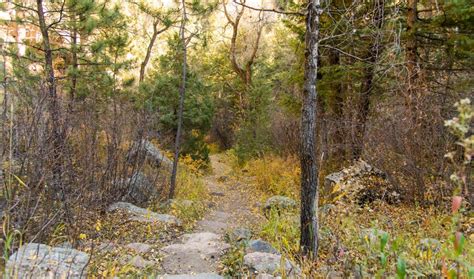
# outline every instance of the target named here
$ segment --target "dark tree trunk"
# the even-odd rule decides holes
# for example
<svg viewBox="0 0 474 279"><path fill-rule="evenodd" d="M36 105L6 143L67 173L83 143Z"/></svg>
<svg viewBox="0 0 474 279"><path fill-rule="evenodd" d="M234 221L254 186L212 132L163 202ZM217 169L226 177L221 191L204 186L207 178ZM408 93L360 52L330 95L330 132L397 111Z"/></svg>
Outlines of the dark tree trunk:
<svg viewBox="0 0 474 279"><path fill-rule="evenodd" d="M343 94L343 90L341 82L337 81L330 87L334 95L331 101L330 105L332 114L334 119L335 129L332 140L333 146L334 147L327 151L331 153L327 155L334 161L343 161L345 157L345 152L344 143L345 139L344 134L344 125L337 123L343 123L344 119L343 110L344 103ZM330 48L329 53L329 64L332 66L340 66L340 55L338 51Z"/></svg>
<svg viewBox="0 0 474 279"><path fill-rule="evenodd" d="M381 48L381 31L384 19L384 0L375 0L374 5L374 12L373 25L376 30L375 38L373 39L366 57L368 63L365 67L364 72L364 77L362 85L361 92L358 116L358 121L356 129L356 134L354 140L352 154L352 159L356 160L361 158L362 155L367 122L370 111L370 101L373 91L373 82L375 74L375 68Z"/></svg>
<svg viewBox="0 0 474 279"><path fill-rule="evenodd" d="M407 0L407 30L406 53L407 77L406 102L407 107L410 112L414 112L415 90L415 86L418 75L417 54L416 26L417 18L417 8L418 0ZM415 117L413 114L411 118Z"/></svg>
<svg viewBox="0 0 474 279"><path fill-rule="evenodd" d="M53 64L53 52L50 43L48 26L46 25L45 16L43 5L43 0L37 0L37 14L38 12L39 25L43 40L43 47L45 63L45 71L49 101L49 107L51 133L52 153L52 159L51 157L53 179L52 184L52 191L55 195L62 194L61 200L64 200L64 195L62 179L63 165L62 150L63 152L64 136L61 127L60 117L61 112L56 90L56 82Z"/></svg>
<svg viewBox="0 0 474 279"><path fill-rule="evenodd" d="M77 88L78 63L78 44L77 46L78 38L78 34L76 18L75 14L72 18L73 22L72 39L72 63L73 73L71 83L69 108L71 112L72 108L72 107L75 100Z"/></svg>
<svg viewBox="0 0 474 279"><path fill-rule="evenodd" d="M302 132L301 137L301 149L300 153L301 171L301 227L300 244L302 254L311 258L316 259L318 250L318 219L317 215L318 201L318 170L316 150L316 121L317 95L316 86L318 65L319 18L321 13L320 0L309 0L307 8L305 41L306 45L305 50L305 65L304 82L303 101L301 125Z"/></svg>
<svg viewBox="0 0 474 279"><path fill-rule="evenodd" d="M178 123L175 141L174 159L173 164L171 178L169 195L169 199L173 199L175 191L176 185L176 180L178 164L181 144L180 140L182 131L183 121L184 99L185 99L186 87L187 63L187 50L185 36L185 28L187 17L185 0L181 0L182 8L182 20L180 30L180 34L183 54L182 69L182 77L181 84L179 92L180 96L178 112Z"/></svg>

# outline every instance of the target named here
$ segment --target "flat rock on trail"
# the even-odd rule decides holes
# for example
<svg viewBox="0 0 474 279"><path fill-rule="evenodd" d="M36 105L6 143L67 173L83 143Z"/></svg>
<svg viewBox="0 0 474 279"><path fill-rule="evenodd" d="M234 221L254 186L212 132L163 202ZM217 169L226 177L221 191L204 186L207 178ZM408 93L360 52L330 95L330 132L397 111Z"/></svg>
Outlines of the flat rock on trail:
<svg viewBox="0 0 474 279"><path fill-rule="evenodd" d="M262 217L259 213L256 197L252 193L251 188L246 184L230 179L228 175L231 171L230 167L224 163L222 155L212 155L211 159L213 174L205 177L205 182L208 187L212 197L212 202L215 206L197 224L193 233L183 235L176 243L163 247L161 251L164 255L162 266L167 275L163 275L162 278L223 278L218 275L220 266L219 261L220 258L230 246L223 240L226 233L234 229L244 227L250 228L257 224Z"/></svg>

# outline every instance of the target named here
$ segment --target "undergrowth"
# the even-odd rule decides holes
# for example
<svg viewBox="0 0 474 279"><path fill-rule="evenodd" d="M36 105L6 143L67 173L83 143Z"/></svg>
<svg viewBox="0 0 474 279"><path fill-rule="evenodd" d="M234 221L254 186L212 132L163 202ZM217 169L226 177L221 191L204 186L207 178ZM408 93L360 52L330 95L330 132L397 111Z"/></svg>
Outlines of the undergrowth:
<svg viewBox="0 0 474 279"><path fill-rule="evenodd" d="M456 266L459 266L458 275L449 278L474 278L474 270L470 265L474 260L474 236L471 228L473 220L467 213L454 216L445 209L423 207L406 204L391 205L378 201L362 207L357 204L347 203L338 203L334 205L328 200L326 205L321 205L319 210L320 224L320 240L319 259L316 264L298 257L299 247L299 212L273 212L267 216L267 221L261 226L260 237L268 241L285 256L300 264L303 274L311 278L325 276L351 276L358 274L363 277L415 277L444 276ZM298 200L299 184L299 173L296 160L292 158L285 159L272 156L265 157L248 161L243 167L243 175L253 176L256 189L262 196L283 195ZM472 233L462 239L462 248L459 247L461 241L453 237L457 218L462 218L463 230ZM439 247L427 249L420 244L428 239L439 242Z"/></svg>

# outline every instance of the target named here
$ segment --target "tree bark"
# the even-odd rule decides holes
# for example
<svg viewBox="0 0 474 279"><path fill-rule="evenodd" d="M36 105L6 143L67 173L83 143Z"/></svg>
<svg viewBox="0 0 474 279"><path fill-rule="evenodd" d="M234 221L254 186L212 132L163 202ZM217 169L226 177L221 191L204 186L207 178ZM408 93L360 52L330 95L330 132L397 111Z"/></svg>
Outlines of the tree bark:
<svg viewBox="0 0 474 279"><path fill-rule="evenodd" d="M414 108L415 89L416 81L418 76L417 53L416 27L417 17L417 8L418 0L407 0L407 30L406 53L407 77L406 104L409 112L413 112ZM413 114L411 118L415 117Z"/></svg>
<svg viewBox="0 0 474 279"><path fill-rule="evenodd" d="M176 185L176 180L178 164L181 144L180 139L182 131L183 121L184 99L185 99L186 87L187 63L187 49L185 35L185 30L187 17L185 0L181 0L182 10L182 20L180 28L180 35L182 47L183 56L182 67L182 77L180 89L179 93L180 97L178 112L178 123L175 141L174 157L171 178L169 195L169 199L173 199L175 191Z"/></svg>
<svg viewBox="0 0 474 279"><path fill-rule="evenodd" d="M149 43L147 49L145 57L140 66L139 83L143 82L145 76L146 68L149 62L154 45L156 40L158 36L169 28L165 26L163 29L158 30L158 28L159 20L155 20L153 24L153 33Z"/></svg>
<svg viewBox="0 0 474 279"><path fill-rule="evenodd" d="M71 82L70 95L69 110L71 111L75 100L77 88L78 65L78 30L76 18L76 17L75 13L72 17L73 24L73 28L71 37L72 41L71 43L72 53L72 63L73 73Z"/></svg>
<svg viewBox="0 0 474 279"><path fill-rule="evenodd" d="M381 48L381 31L384 19L384 0L375 0L374 5L374 12L373 25L376 30L375 38L371 44L368 52L366 58L368 62L364 70L364 77L362 85L358 116L358 120L352 153L352 159L357 160L362 156L366 126L370 110L370 100L372 96L373 88L373 81L375 74L375 68Z"/></svg>
<svg viewBox="0 0 474 279"><path fill-rule="evenodd" d="M53 177L52 186L52 193L57 195L62 194L61 200L64 200L64 195L62 179L63 166L62 159L63 161L62 155L64 140L64 136L61 130L61 125L60 121L61 117L60 107L56 90L56 80L53 65L53 53L50 42L49 33L49 28L46 24L44 9L43 4L43 0L37 0L37 10L39 25L43 40L43 47L45 63L45 73L47 85L49 101L49 107L48 105L51 121L51 126L52 158L52 173Z"/></svg>
<svg viewBox="0 0 474 279"><path fill-rule="evenodd" d="M341 81L335 81L331 87L331 91L333 92L334 96L331 101L331 110L334 119L334 123L343 123L344 119L343 110L344 106L343 91L343 87ZM334 130L334 134L332 140L334 148L328 149L329 154L326 155L331 158L332 161L338 161L342 162L345 158L345 152L344 143L345 139L344 134L344 125L335 125ZM340 55L338 51L330 48L328 57L328 61L331 66L340 66ZM324 121L320 123L327 122Z"/></svg>
<svg viewBox="0 0 474 279"><path fill-rule="evenodd" d="M318 251L318 219L317 215L318 201L318 164L316 156L316 123L317 93L316 86L318 66L319 20L321 12L320 0L309 0L306 17L305 52L305 67L304 80L303 101L301 125L302 130L301 141L300 161L301 165L301 213L300 217L301 225L300 245L302 254L316 260Z"/></svg>

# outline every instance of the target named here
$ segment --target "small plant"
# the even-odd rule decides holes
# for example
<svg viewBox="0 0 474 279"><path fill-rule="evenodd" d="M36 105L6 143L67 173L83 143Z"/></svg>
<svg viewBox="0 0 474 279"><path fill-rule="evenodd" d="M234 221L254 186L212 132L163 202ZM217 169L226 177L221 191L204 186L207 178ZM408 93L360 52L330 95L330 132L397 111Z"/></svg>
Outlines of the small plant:
<svg viewBox="0 0 474 279"><path fill-rule="evenodd" d="M463 199L462 194L470 199L471 205L473 207L473 193L470 193L468 187L468 181L470 174L469 166L471 165L474 152L474 134L472 134L472 129L471 124L474 117L474 109L471 103L470 99L463 99L455 104L459 116L445 122L445 126L449 128L452 134L458 139L457 145L461 147L463 152L461 160L456 160L456 152L451 152L445 155L452 162L456 169L450 178L455 188L451 206L452 215L452 228L451 237L449 241L450 245L445 251L442 267L442 275L448 278L459 278L464 274L468 274L469 278L474 275L474 268L465 255L466 240L464 235L461 231L463 207ZM454 264L448 267L448 262L446 260L450 261ZM467 252L472 254L472 251Z"/></svg>
<svg viewBox="0 0 474 279"><path fill-rule="evenodd" d="M299 248L299 225L298 223L299 219L299 215L289 212L279 212L275 209L271 209L268 215L268 220L265 224L262 229L261 234L263 238L268 240L277 250L284 251L290 254L297 253Z"/></svg>
<svg viewBox="0 0 474 279"><path fill-rule="evenodd" d="M407 269L405 260L403 258L399 257L397 262L396 269L397 278L399 279L403 279L406 277L407 273Z"/></svg>

